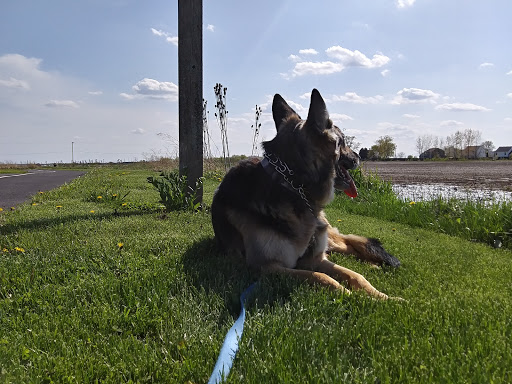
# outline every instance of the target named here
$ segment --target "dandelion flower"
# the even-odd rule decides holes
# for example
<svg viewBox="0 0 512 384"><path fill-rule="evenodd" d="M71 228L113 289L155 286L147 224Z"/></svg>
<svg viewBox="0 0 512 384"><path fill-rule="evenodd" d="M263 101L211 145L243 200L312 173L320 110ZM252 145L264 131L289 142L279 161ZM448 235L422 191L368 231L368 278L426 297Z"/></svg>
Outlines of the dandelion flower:
<svg viewBox="0 0 512 384"><path fill-rule="evenodd" d="M41 194L45 193L43 191L39 191L39 194L43 195Z"/></svg>
<svg viewBox="0 0 512 384"><path fill-rule="evenodd" d="M122 205L123 207L127 206L127 203L123 203Z"/></svg>
<svg viewBox="0 0 512 384"><path fill-rule="evenodd" d="M343 220L339 219L338 218L337 222L341 222Z"/></svg>
<svg viewBox="0 0 512 384"><path fill-rule="evenodd" d="M117 243L118 248L121 249L122 249L124 245L122 242L118 242L120 243Z"/></svg>
<svg viewBox="0 0 512 384"><path fill-rule="evenodd" d="M0 207L0 212L4 211L2 210L4 209Z"/></svg>
<svg viewBox="0 0 512 384"><path fill-rule="evenodd" d="M102 199L102 196L100 195L96 197L98 198L96 199Z"/></svg>
<svg viewBox="0 0 512 384"><path fill-rule="evenodd" d="M24 253L25 251L25 249L20 247L15 247L14 250L16 250L16 251Z"/></svg>
<svg viewBox="0 0 512 384"><path fill-rule="evenodd" d="M90 210L90 213L95 213L95 211L94 210Z"/></svg>
<svg viewBox="0 0 512 384"><path fill-rule="evenodd" d="M61 205L57 205L56 208L59 209L63 207Z"/></svg>
<svg viewBox="0 0 512 384"><path fill-rule="evenodd" d="M38 205L38 203L32 203L32 206L34 206Z"/></svg>
<svg viewBox="0 0 512 384"><path fill-rule="evenodd" d="M3 247L2 252L6 253L10 251L6 248L4 248Z"/></svg>
<svg viewBox="0 0 512 384"><path fill-rule="evenodd" d="M118 194L114 194L111 196L116 197L118 196Z"/></svg>
<svg viewBox="0 0 512 384"><path fill-rule="evenodd" d="M15 209L15 207L10 207L11 211L14 211Z"/></svg>
<svg viewBox="0 0 512 384"><path fill-rule="evenodd" d="M412 200L409 204L411 205L415 205L416 203L413 201Z"/></svg>

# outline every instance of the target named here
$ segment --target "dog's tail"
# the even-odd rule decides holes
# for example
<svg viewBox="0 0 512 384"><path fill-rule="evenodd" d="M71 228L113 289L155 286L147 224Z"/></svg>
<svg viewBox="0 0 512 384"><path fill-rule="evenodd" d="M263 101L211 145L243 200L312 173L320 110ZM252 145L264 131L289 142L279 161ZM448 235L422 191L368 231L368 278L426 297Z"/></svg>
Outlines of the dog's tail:
<svg viewBox="0 0 512 384"><path fill-rule="evenodd" d="M343 235L339 233L337 229L329 225L328 228L328 252L335 252L355 255L358 259L377 265L388 265L394 267L399 267L401 263L397 258L390 254L382 247L381 243L378 239L352 235Z"/></svg>
<svg viewBox="0 0 512 384"><path fill-rule="evenodd" d="M378 264L383 265L383 264L388 265L392 267L399 267L401 264L397 258L390 254L382 247L381 243L378 239L372 238L367 238L366 249L367 256L374 262Z"/></svg>

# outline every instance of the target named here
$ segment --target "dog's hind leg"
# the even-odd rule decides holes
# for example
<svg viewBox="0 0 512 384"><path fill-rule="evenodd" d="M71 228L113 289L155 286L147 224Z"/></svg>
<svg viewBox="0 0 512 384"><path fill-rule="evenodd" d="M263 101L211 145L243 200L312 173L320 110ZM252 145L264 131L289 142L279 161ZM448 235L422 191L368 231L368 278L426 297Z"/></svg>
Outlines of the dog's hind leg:
<svg viewBox="0 0 512 384"><path fill-rule="evenodd" d="M263 273L277 273L289 275L312 284L318 284L329 288L335 290L339 290L346 294L350 294L350 291L330 276L325 273L307 270L289 268L285 267L279 262L274 262L267 265L261 268Z"/></svg>
<svg viewBox="0 0 512 384"><path fill-rule="evenodd" d="M326 258L324 258L315 265L315 269L325 274L346 282L352 290L364 290L369 295L378 299L387 300L389 297L375 288L368 282L364 276L347 268L338 265L330 261Z"/></svg>
<svg viewBox="0 0 512 384"><path fill-rule="evenodd" d="M337 229L328 224L327 230L328 234L328 243L327 252L335 252L355 255L358 259L377 265L386 264L395 267L400 266L400 261L384 250L379 240L373 238L369 238L353 235L343 235L339 233Z"/></svg>

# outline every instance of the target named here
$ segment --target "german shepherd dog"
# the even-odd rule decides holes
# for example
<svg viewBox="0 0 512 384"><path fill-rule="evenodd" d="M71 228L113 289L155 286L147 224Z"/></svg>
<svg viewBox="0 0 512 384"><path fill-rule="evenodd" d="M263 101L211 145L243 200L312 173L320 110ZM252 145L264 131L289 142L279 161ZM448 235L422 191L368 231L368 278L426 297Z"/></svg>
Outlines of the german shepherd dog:
<svg viewBox="0 0 512 384"><path fill-rule="evenodd" d="M352 235L343 235L330 225L323 212L323 207L334 199L334 189L342 190L350 197L357 197L357 189L347 170L356 168L359 164L359 156L346 145L343 133L331 121L324 101L319 92L313 88L307 120L303 120L278 93L274 96L272 110L277 132L272 140L263 142L264 159L250 158L242 161L228 172L216 191L211 208L213 227L217 241L222 251L236 253L245 258L247 265L266 273L284 273L307 281L350 293L340 282L345 283L352 290L363 290L374 298L388 299L387 295L374 288L362 275L329 261L327 253L334 252L353 254L361 260L380 265L385 264L397 267L401 263L385 251L378 240Z"/></svg>

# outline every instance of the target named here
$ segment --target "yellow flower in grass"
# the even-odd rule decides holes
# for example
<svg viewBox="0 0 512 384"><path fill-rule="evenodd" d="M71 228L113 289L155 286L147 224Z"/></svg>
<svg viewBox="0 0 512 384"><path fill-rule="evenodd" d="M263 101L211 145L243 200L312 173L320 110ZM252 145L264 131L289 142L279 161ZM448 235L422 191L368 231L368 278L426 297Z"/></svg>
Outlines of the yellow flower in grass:
<svg viewBox="0 0 512 384"><path fill-rule="evenodd" d="M114 197L114 198L118 196L118 194L113 194L112 197Z"/></svg>
<svg viewBox="0 0 512 384"><path fill-rule="evenodd" d="M34 206L38 205L38 203L32 203L32 206Z"/></svg>
<svg viewBox="0 0 512 384"><path fill-rule="evenodd" d="M417 202L412 201L408 204L413 205L417 204L415 203Z"/></svg>
<svg viewBox="0 0 512 384"><path fill-rule="evenodd" d="M4 248L3 247L2 252L6 253L10 251L6 248Z"/></svg>
<svg viewBox="0 0 512 384"><path fill-rule="evenodd" d="M127 205L127 203L123 203L122 206L122 207L126 207Z"/></svg>
<svg viewBox="0 0 512 384"><path fill-rule="evenodd" d="M15 207L10 207L11 211L14 211L15 209Z"/></svg>
<svg viewBox="0 0 512 384"><path fill-rule="evenodd" d="M338 218L337 222L341 222L343 220L339 219Z"/></svg>
<svg viewBox="0 0 512 384"><path fill-rule="evenodd" d="M123 247L124 245L124 243L120 242L119 243L118 241L117 245L120 251Z"/></svg>
<svg viewBox="0 0 512 384"><path fill-rule="evenodd" d="M43 191L39 191L39 193L41 196L44 192Z"/></svg>
<svg viewBox="0 0 512 384"><path fill-rule="evenodd" d="M90 210L90 213L95 213L95 211L94 210Z"/></svg>
<svg viewBox="0 0 512 384"><path fill-rule="evenodd" d="M56 208L59 209L63 207L61 205L57 205Z"/></svg>
<svg viewBox="0 0 512 384"><path fill-rule="evenodd" d="M24 253L25 251L25 249L20 247L15 247L14 250L16 250L16 251Z"/></svg>
<svg viewBox="0 0 512 384"><path fill-rule="evenodd" d="M2 210L4 209L0 207L0 212L4 211Z"/></svg>

